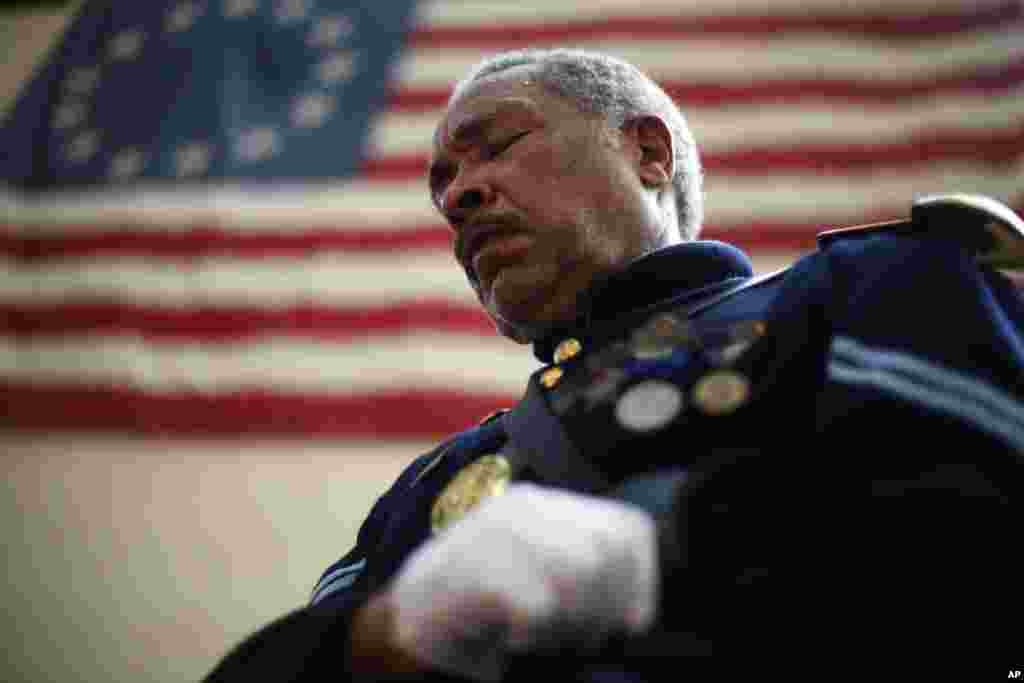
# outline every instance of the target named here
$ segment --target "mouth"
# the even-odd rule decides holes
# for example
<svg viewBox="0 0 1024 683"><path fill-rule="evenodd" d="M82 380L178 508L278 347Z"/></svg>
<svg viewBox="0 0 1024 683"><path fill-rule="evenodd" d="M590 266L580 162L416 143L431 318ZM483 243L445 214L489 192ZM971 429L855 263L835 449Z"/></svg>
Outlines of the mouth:
<svg viewBox="0 0 1024 683"><path fill-rule="evenodd" d="M522 229L505 222L481 222L464 227L457 241L456 250L458 259L473 282L479 285L480 279L477 261L484 248L497 241L523 233Z"/></svg>

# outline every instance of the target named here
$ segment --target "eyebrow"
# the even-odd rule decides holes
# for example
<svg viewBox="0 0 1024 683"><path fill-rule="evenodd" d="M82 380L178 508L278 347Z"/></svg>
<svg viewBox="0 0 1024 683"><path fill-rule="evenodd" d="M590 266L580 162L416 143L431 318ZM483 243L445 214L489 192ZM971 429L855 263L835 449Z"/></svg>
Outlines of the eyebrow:
<svg viewBox="0 0 1024 683"><path fill-rule="evenodd" d="M498 101L490 108L472 116L461 122L449 136L448 144L457 146L478 139L484 135L501 115L519 113L537 117L538 113L534 107L519 99L503 99Z"/></svg>
<svg viewBox="0 0 1024 683"><path fill-rule="evenodd" d="M512 113L518 113L534 116L538 115L538 110L522 101L513 99L505 99L497 101L494 106L471 116L461 122L449 136L444 146L452 146L457 147L472 144L482 139L494 125L497 119L502 115ZM428 173L430 194L433 202L437 205L436 196L439 186L450 172L453 165L448 159L442 156L434 160L430 165Z"/></svg>
<svg viewBox="0 0 1024 683"><path fill-rule="evenodd" d="M460 123L456 130L449 135L445 146L462 146L469 145L482 139L493 124L500 112L500 107L496 109L479 115L475 115ZM428 174L431 199L438 206L437 195L440 187L452 172L453 164L445 155L435 159L430 165Z"/></svg>
<svg viewBox="0 0 1024 683"><path fill-rule="evenodd" d="M471 117L471 118L462 122L449 136L448 144L452 146L460 146L468 144L483 137L487 131L493 124L500 112L490 112L485 114Z"/></svg>

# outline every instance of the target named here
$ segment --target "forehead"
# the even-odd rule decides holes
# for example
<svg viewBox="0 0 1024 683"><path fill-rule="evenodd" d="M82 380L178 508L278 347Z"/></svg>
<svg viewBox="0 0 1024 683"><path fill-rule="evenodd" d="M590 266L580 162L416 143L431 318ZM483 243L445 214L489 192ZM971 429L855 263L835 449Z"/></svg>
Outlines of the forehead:
<svg viewBox="0 0 1024 683"><path fill-rule="evenodd" d="M449 104L435 132L433 141L435 152L447 146L454 136L470 129L474 125L504 114L520 113L544 118L550 115L554 109L560 110L566 107L566 103L545 91L535 76L536 66L524 65L505 70L470 83L457 92Z"/></svg>

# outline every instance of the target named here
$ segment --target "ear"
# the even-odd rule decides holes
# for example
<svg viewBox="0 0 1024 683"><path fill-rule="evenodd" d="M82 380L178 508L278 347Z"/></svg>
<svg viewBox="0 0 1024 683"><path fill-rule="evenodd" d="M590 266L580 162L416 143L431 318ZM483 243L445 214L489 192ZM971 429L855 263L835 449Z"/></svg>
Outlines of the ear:
<svg viewBox="0 0 1024 683"><path fill-rule="evenodd" d="M622 132L633 147L636 153L636 166L638 174L645 185L649 187L665 187L670 186L674 168L674 155L672 135L666 123L660 116L650 114L640 116L627 120L622 127Z"/></svg>

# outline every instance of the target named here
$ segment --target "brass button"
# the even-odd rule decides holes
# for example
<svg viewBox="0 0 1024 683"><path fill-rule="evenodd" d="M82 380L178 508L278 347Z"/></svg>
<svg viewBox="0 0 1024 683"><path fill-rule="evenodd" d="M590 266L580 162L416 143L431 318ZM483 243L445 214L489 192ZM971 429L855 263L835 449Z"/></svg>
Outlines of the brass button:
<svg viewBox="0 0 1024 683"><path fill-rule="evenodd" d="M730 336L733 341L753 341L761 337L766 333L767 327L763 321L757 320L752 321L742 321L734 324L730 330Z"/></svg>
<svg viewBox="0 0 1024 683"><path fill-rule="evenodd" d="M562 363L573 358L579 354L582 349L582 343L577 339L571 337L560 342L554 351L553 358L555 363Z"/></svg>
<svg viewBox="0 0 1024 683"><path fill-rule="evenodd" d="M674 353L677 347L694 341L693 333L688 323L680 320L670 314L660 314L650 319L646 324L633 332L631 336L631 352L634 357L641 360L654 360L668 357Z"/></svg>
<svg viewBox="0 0 1024 683"><path fill-rule="evenodd" d="M484 455L461 469L435 500L431 513L431 525L433 532L437 533L461 518L485 499L502 494L511 478L511 465L505 457L499 454Z"/></svg>
<svg viewBox="0 0 1024 683"><path fill-rule="evenodd" d="M672 314L658 314L651 318L648 322L646 327L651 334L664 339L670 339L678 341L685 341L690 335L689 325Z"/></svg>
<svg viewBox="0 0 1024 683"><path fill-rule="evenodd" d="M750 394L750 382L744 375L730 370L717 370L704 375L696 384L693 391L693 401L700 410L706 414L714 416L720 416L730 414L747 402Z"/></svg>
<svg viewBox="0 0 1024 683"><path fill-rule="evenodd" d="M540 382L545 388L550 389L554 388L557 385L564 373L562 369L558 367L551 367L544 371L540 377Z"/></svg>

